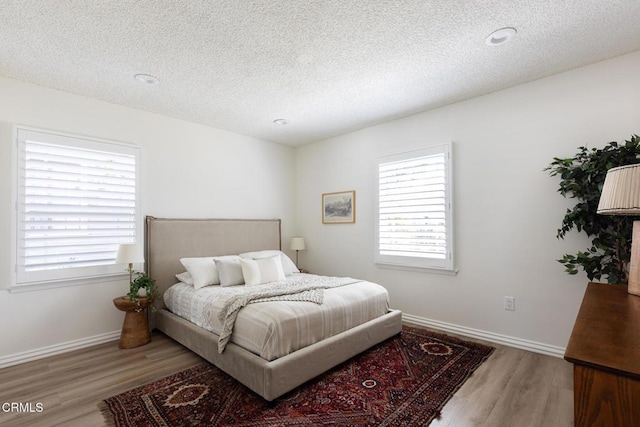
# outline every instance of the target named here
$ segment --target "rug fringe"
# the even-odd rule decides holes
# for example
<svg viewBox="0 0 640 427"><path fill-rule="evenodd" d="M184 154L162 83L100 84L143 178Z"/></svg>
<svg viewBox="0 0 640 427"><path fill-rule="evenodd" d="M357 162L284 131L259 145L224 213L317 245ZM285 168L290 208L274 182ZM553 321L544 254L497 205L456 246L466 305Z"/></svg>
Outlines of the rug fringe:
<svg viewBox="0 0 640 427"><path fill-rule="evenodd" d="M102 401L97 404L98 408L103 416L105 421L105 425L109 427L114 427L116 426L113 414L110 410L108 406L105 401Z"/></svg>

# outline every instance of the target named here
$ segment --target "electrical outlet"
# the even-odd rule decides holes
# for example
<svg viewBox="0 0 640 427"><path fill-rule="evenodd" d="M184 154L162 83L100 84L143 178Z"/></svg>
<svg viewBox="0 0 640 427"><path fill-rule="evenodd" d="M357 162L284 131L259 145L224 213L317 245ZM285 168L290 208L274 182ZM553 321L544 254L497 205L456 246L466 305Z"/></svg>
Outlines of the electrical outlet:
<svg viewBox="0 0 640 427"><path fill-rule="evenodd" d="M515 297L509 296L505 296L504 299L504 309L510 311L515 311Z"/></svg>

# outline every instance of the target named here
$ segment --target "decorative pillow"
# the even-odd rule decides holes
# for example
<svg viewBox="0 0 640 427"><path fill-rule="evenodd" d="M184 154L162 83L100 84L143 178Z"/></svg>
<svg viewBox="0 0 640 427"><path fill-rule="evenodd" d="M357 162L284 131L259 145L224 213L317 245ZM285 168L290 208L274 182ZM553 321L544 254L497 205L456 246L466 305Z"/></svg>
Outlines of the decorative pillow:
<svg viewBox="0 0 640 427"><path fill-rule="evenodd" d="M220 284L220 280L217 268L215 262L217 260L221 260L234 259L238 260L241 258L237 255L230 255L226 256L210 257L182 258L180 260L193 280L193 286L197 289L207 286Z"/></svg>
<svg viewBox="0 0 640 427"><path fill-rule="evenodd" d="M254 260L248 259L241 259L240 262L245 283L246 286L258 285L261 284L285 279L285 276L280 256L276 254L277 255L267 258L262 258Z"/></svg>
<svg viewBox="0 0 640 427"><path fill-rule="evenodd" d="M213 257L200 257L196 258L181 258L180 261L192 278L193 282L193 286L197 289L207 286L218 284L220 283L215 263Z"/></svg>
<svg viewBox="0 0 640 427"><path fill-rule="evenodd" d="M222 286L242 285L244 283L244 279L239 257L231 258L224 259L218 258L214 260L217 268L221 287Z"/></svg>
<svg viewBox="0 0 640 427"><path fill-rule="evenodd" d="M192 277L188 271L185 271L185 272L177 274L175 276L180 282L193 286L194 282Z"/></svg>
<svg viewBox="0 0 640 427"><path fill-rule="evenodd" d="M286 254L279 250L264 250L262 251L249 252L240 254L241 258L257 260L258 259L267 258L272 257L276 255L280 255L282 267L286 277L294 273L298 273L299 271L295 264Z"/></svg>

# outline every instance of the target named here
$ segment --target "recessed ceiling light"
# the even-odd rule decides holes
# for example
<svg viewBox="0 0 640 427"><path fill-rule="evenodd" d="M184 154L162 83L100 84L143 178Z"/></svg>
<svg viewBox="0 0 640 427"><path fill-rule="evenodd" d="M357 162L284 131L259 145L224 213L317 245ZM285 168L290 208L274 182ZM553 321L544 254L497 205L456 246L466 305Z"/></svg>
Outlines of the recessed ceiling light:
<svg viewBox="0 0 640 427"><path fill-rule="evenodd" d="M137 74L133 77L138 81L149 85L155 85L159 84L159 80L155 77L151 75L145 74Z"/></svg>
<svg viewBox="0 0 640 427"><path fill-rule="evenodd" d="M494 46L500 45L512 39L516 35L517 31L515 28L509 27L499 29L491 33L486 39L487 45Z"/></svg>
<svg viewBox="0 0 640 427"><path fill-rule="evenodd" d="M290 122L286 119L277 119L272 122L279 125L286 125Z"/></svg>

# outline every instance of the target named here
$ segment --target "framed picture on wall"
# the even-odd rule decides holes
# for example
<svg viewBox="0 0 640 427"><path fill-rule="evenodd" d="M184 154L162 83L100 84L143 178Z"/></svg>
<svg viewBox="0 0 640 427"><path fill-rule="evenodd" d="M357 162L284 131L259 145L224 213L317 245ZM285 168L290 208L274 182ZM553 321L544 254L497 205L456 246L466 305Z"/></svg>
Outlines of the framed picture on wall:
<svg viewBox="0 0 640 427"><path fill-rule="evenodd" d="M322 223L327 224L355 223L355 191L342 191L344 192L322 193Z"/></svg>

